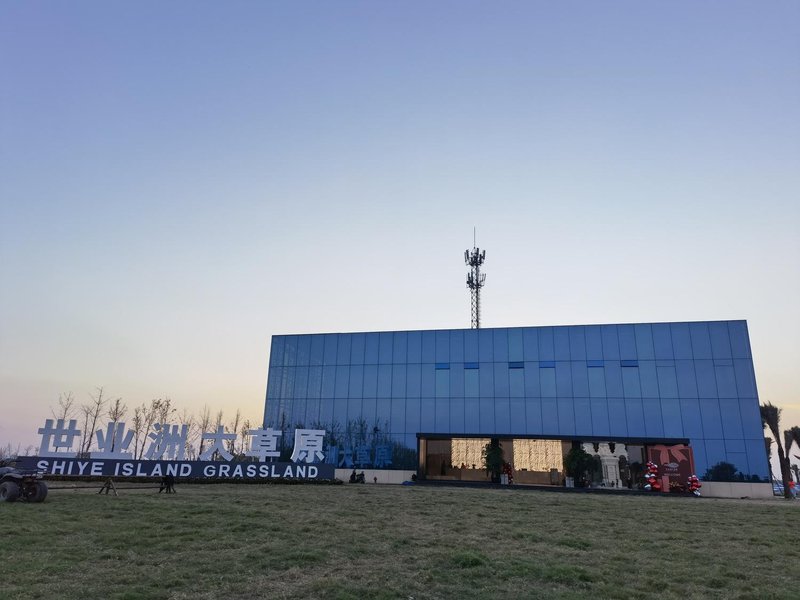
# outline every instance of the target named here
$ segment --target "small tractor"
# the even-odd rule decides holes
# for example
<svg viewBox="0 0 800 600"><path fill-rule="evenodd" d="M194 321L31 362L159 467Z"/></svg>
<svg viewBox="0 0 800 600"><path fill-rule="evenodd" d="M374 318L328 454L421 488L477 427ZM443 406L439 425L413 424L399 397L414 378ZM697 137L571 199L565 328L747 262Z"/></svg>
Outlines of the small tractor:
<svg viewBox="0 0 800 600"><path fill-rule="evenodd" d="M31 502L43 502L47 496L48 490L46 483L42 479L42 473L34 470L21 470L9 465L14 464L14 460L0 461L0 502L13 502L19 500Z"/></svg>

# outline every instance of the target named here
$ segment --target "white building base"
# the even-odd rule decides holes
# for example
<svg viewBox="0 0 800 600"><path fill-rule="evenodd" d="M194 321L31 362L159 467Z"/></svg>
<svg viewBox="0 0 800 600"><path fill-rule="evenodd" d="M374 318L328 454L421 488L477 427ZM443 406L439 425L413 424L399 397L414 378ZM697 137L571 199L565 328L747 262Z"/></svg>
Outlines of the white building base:
<svg viewBox="0 0 800 600"><path fill-rule="evenodd" d="M364 472L367 484L374 484L377 476L377 484L401 484L405 481L410 481L412 476L416 471L368 469L356 469L356 473ZM336 469L336 478L348 483L353 469Z"/></svg>
<svg viewBox="0 0 800 600"><path fill-rule="evenodd" d="M702 481L702 486L700 490L701 495L705 497L730 498L773 498L772 484L768 483L728 482L710 482Z"/></svg>

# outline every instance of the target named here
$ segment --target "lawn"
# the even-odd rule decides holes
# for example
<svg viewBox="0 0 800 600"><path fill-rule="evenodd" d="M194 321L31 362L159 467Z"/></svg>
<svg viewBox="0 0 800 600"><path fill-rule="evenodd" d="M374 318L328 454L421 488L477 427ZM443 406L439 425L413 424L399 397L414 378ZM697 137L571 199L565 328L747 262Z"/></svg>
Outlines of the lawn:
<svg viewBox="0 0 800 600"><path fill-rule="evenodd" d="M4 532L0 550L4 598L243 598L632 598L645 597L672 598L798 598L800 502L571 494L522 490L360 485L327 486L251 485L179 485L177 495L158 495L155 490L122 490L119 497L97 495L92 491L52 490L45 504L0 504Z"/></svg>

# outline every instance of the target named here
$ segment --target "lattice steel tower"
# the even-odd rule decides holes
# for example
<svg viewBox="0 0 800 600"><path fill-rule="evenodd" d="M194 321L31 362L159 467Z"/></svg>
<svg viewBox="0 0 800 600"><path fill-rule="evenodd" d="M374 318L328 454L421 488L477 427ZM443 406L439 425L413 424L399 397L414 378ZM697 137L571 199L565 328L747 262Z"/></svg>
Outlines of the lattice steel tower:
<svg viewBox="0 0 800 600"><path fill-rule="evenodd" d="M484 286L486 275L480 272L480 268L485 260L485 250L482 251L475 246L475 236L472 250L465 250L465 262L471 269L467 276L467 286L471 292L471 328L480 329L480 289Z"/></svg>

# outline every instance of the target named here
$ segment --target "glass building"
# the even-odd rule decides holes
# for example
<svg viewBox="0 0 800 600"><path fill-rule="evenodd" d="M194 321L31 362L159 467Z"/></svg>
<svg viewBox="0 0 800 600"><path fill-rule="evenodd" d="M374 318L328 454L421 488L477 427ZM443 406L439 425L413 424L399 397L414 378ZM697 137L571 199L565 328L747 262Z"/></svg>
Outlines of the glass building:
<svg viewBox="0 0 800 600"><path fill-rule="evenodd" d="M297 427L325 429L328 460L339 466L414 470L447 477L479 462L479 448L490 439L502 439L518 470L537 472L555 484L559 477L561 450L579 443L601 455L600 443L614 455L630 451L630 460L645 460L640 449L657 444L689 444L699 476L721 462L733 464L741 480L768 481L769 471L746 321L697 322L291 335L272 337L264 425L282 430L287 447Z"/></svg>

